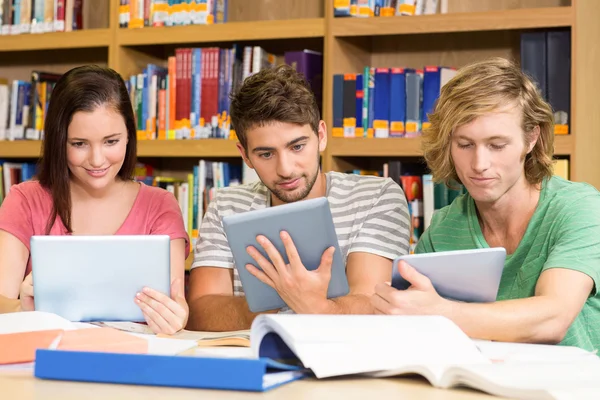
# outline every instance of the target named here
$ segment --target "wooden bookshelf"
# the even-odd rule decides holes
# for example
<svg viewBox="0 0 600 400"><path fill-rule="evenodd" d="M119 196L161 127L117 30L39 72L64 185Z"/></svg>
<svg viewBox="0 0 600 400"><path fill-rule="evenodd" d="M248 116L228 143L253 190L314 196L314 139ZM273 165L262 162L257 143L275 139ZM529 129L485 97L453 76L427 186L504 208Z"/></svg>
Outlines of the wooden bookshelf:
<svg viewBox="0 0 600 400"><path fill-rule="evenodd" d="M294 19L288 20L233 22L222 24L150 28L132 29L118 29L116 36L117 44L121 46L135 46L198 43L209 43L245 41L280 40L288 39L321 38L325 35L325 18L312 18L310 19Z"/></svg>
<svg viewBox="0 0 600 400"><path fill-rule="evenodd" d="M92 29L67 32L56 32L37 34L3 35L0 36L0 52L27 51L55 50L60 49L71 49L109 47L112 40L112 31L106 28L104 29Z"/></svg>
<svg viewBox="0 0 600 400"><path fill-rule="evenodd" d="M289 49L315 48L324 52L323 101L323 117L331 129L332 123L332 79L334 74L361 72L364 66L421 68L426 65L445 65L457 67L492 56L502 56L519 61L519 35L526 31L551 28L568 28L572 32L571 117L571 135L556 137L556 154L571 157L571 179L585 181L600 188L600 170L596 162L600 149L600 115L596 111L595 93L600 89L600 53L593 50L600 40L600 26L595 19L600 13L600 2L583 0L458 0L449 2L449 14L383 18L333 18L333 0L280 0L276 2L264 0L229 0L229 23L206 26L187 26L156 28L122 29L118 26L119 0L99 0L87 11L93 29L66 33L28 34L0 37L0 77L23 79L33 68L61 72L79 64L94 63L110 66L126 77L140 72L149 61L164 64L176 47L219 45L227 46L235 42L264 45L278 55ZM344 169L366 164L367 158L382 159L386 157L421 157L420 139L342 139L330 137L323 161L324 169ZM165 170L177 168L194 158L238 158L234 141L220 140L139 142L139 157L160 158ZM35 158L39 156L40 142L0 142L0 158Z"/></svg>
<svg viewBox="0 0 600 400"><path fill-rule="evenodd" d="M551 7L547 8L537 8L534 13L529 9L498 10L479 12L466 12L450 14L438 14L413 17L364 18L334 18L332 24L332 35L336 37L369 36L462 32L488 31L562 27L571 27L573 19L571 7Z"/></svg>

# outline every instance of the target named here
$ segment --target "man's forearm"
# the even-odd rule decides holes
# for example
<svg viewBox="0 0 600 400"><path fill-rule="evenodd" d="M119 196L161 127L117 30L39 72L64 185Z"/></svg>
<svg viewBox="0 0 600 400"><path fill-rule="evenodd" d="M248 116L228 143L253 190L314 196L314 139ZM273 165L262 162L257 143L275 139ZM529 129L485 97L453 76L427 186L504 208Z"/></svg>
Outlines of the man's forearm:
<svg viewBox="0 0 600 400"><path fill-rule="evenodd" d="M206 295L195 300L190 303L190 314L187 327L188 330L218 332L250 329L252 322L260 313L254 313L250 311L245 297L226 295ZM275 313L279 310L263 311L263 313Z"/></svg>
<svg viewBox="0 0 600 400"><path fill-rule="evenodd" d="M447 306L442 314L454 321L467 335L473 338L500 341L534 343L557 343L562 340L571 321L565 321L560 312L560 304L556 304L556 300L543 296L536 296L530 298L495 302L482 304L470 303L448 302Z"/></svg>
<svg viewBox="0 0 600 400"><path fill-rule="evenodd" d="M20 300L18 299L11 299L4 296L0 295L0 314L7 313L17 312L21 310L20 304Z"/></svg>
<svg viewBox="0 0 600 400"><path fill-rule="evenodd" d="M349 295L327 300L323 307L319 307L314 310L314 313L327 314L373 314L373 309L368 296L360 294L349 294Z"/></svg>

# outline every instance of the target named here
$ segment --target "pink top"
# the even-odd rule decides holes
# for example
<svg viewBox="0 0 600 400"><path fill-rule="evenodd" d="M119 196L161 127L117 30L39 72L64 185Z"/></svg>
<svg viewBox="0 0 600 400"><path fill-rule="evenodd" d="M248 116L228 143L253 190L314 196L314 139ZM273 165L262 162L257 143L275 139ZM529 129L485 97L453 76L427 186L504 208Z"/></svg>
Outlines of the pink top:
<svg viewBox="0 0 600 400"><path fill-rule="evenodd" d="M130 211L123 223L115 234L120 235L169 235L171 240L183 238L186 242L185 257L189 256L189 237L184 227L184 223L179 205L173 194L161 188L148 186L140 182L141 187ZM39 181L27 181L11 187L0 208L0 229L9 232L20 240L30 251L30 238L34 235L44 235L48 219L52 210L52 198L50 192L40 185ZM58 216L51 230L50 235L68 235L68 231ZM31 270L31 259L29 259L25 274L29 274Z"/></svg>

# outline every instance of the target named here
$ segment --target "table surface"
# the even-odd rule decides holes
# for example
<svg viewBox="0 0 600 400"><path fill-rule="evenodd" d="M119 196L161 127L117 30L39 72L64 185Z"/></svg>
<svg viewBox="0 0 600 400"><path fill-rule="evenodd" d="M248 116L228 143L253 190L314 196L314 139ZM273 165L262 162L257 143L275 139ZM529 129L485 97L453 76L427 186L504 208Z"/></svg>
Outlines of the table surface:
<svg viewBox="0 0 600 400"><path fill-rule="evenodd" d="M287 400L314 398L341 399L347 400L356 399L367 399L369 395L372 399L388 398L402 399L407 398L417 398L423 400L482 400L501 399L480 392L467 389L436 389L423 379L416 377L388 378L383 379L359 378L340 378L320 380L308 379L292 382L263 393L241 392L143 386L43 380L35 378L32 371L22 371L5 370L0 372L0 391L2 399L27 400L41 399L52 400L85 399L89 400L110 398L111 399L174 399L179 400L208 398L218 400L262 398L266 399L283 398Z"/></svg>

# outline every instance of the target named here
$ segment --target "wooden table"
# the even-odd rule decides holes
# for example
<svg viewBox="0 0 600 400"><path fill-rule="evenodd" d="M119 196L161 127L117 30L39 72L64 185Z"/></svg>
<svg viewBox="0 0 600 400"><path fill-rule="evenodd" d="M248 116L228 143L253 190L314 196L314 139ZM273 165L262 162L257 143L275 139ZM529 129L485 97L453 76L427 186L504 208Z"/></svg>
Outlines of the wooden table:
<svg viewBox="0 0 600 400"><path fill-rule="evenodd" d="M356 379L337 379L319 380L307 379L290 383L263 393L258 393L172 388L145 386L103 384L76 382L43 380L34 378L31 371L0 371L0 398L15 400L59 400L84 399L88 400L101 399L142 399L146 400L159 399L191 400L206 399L226 400L233 399L284 399L288 400L303 399L326 399L330 400L341 399L347 400L358 399L409 399L432 400L488 400L501 398L466 389L456 389L446 390L433 388L424 380L416 378Z"/></svg>

